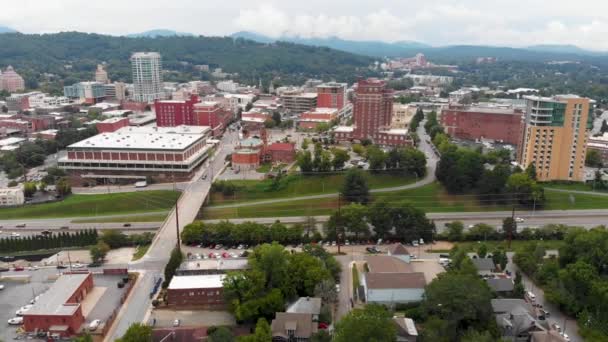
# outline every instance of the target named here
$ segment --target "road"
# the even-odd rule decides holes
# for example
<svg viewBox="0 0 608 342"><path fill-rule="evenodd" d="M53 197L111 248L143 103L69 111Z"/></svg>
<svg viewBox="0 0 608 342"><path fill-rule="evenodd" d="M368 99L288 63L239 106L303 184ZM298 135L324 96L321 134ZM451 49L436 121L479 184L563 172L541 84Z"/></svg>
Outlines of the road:
<svg viewBox="0 0 608 342"><path fill-rule="evenodd" d="M427 162L427 172L424 178L414 183L400 186L375 189L370 190L371 193L376 193L391 192L412 189L433 183L435 180L435 174L436 166L439 160L438 156L434 153L433 146L427 142L431 139L424 130L424 120L418 128L417 133L420 138L420 143L418 147L426 156ZM320 199L336 197L339 193L330 193L328 194L312 195L287 198L280 198L268 200L221 205L213 206L214 209L241 207L252 206L263 204L281 203L287 200L292 201L303 200Z"/></svg>
<svg viewBox="0 0 608 342"><path fill-rule="evenodd" d="M522 281L526 290L534 293L536 297L536 302L542 305L545 309L549 311L550 315L546 322L550 324L554 322L564 329L565 327L565 333L568 334L572 342L581 342L585 340L578 334L578 326L576 320L563 314L557 307L545 299L543 290L535 285L531 279L522 272ZM512 260L514 253L508 251L507 255L509 262L506 268L514 275L518 268L516 264Z"/></svg>
<svg viewBox="0 0 608 342"><path fill-rule="evenodd" d="M140 272L140 278L135 284L131 295L123 305L112 328L106 336L105 341L113 341L122 336L132 323L143 321L151 303L149 296L155 279L163 276L163 270L169 259L170 254L177 242L177 233L186 225L194 221L203 202L209 193L211 182L220 172L224 165L225 157L232 152L236 133L227 131L223 137L217 152L210 162L208 167L202 167L184 190L179 200L157 233L153 242L145 256L139 260L129 264L130 271ZM204 180L200 178L208 172L209 176ZM178 215L179 225L175 222Z"/></svg>

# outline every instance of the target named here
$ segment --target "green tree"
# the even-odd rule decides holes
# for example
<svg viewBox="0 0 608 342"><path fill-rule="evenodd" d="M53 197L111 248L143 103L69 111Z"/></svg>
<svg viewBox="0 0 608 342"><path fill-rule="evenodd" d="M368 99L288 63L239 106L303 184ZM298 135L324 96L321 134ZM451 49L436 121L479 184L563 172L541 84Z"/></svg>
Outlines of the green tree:
<svg viewBox="0 0 608 342"><path fill-rule="evenodd" d="M93 342L93 340L92 336L88 333L85 334L74 339L75 342Z"/></svg>
<svg viewBox="0 0 608 342"><path fill-rule="evenodd" d="M327 331L328 330L319 330L319 331L312 335L310 339L310 342L330 342L332 341L332 337L331 336Z"/></svg>
<svg viewBox="0 0 608 342"><path fill-rule="evenodd" d="M479 245L477 249L477 254L480 258L484 258L487 256L488 250L487 246L483 243Z"/></svg>
<svg viewBox="0 0 608 342"><path fill-rule="evenodd" d="M368 184L364 174L361 170L353 168L349 170L346 174L341 190L341 194L346 201L364 204L368 204L370 195Z"/></svg>
<svg viewBox="0 0 608 342"><path fill-rule="evenodd" d="M322 298L323 303L328 304L335 302L338 298L338 294L335 286L335 282L331 279L325 279L315 285L314 294L315 297Z"/></svg>
<svg viewBox="0 0 608 342"><path fill-rule="evenodd" d="M114 249L122 247L127 245L128 240L127 236L123 233L117 230L105 230L100 238L100 241L104 242L109 248Z"/></svg>
<svg viewBox="0 0 608 342"><path fill-rule="evenodd" d="M392 320L391 314L382 306L374 304L369 304L362 308L356 308L341 319L336 325L334 336L334 342L345 342L396 341L396 328Z"/></svg>
<svg viewBox="0 0 608 342"><path fill-rule="evenodd" d="M539 185L526 173L517 173L510 175L507 181L506 188L521 205L542 205L544 202L544 189Z"/></svg>
<svg viewBox="0 0 608 342"><path fill-rule="evenodd" d="M347 232L354 236L357 241L362 237L369 237L370 233L368 225L366 218L368 210L366 206L356 203L352 203L342 208L340 214Z"/></svg>
<svg viewBox="0 0 608 342"><path fill-rule="evenodd" d="M235 338L230 329L229 328L220 326L221 327L212 327L213 329L209 328L208 331L208 335L207 340L209 342L231 342L235 341ZM212 330L211 333L209 330Z"/></svg>
<svg viewBox="0 0 608 342"><path fill-rule="evenodd" d="M453 241L458 241L462 240L463 236L464 226L462 222L460 221L456 221L446 224L448 240Z"/></svg>
<svg viewBox="0 0 608 342"><path fill-rule="evenodd" d="M473 330L469 330L462 336L461 341L462 342L494 342L501 341L493 337L491 333L487 331L480 332L480 331Z"/></svg>
<svg viewBox="0 0 608 342"><path fill-rule="evenodd" d="M368 212L368 218L373 227L374 227L374 231L377 237L380 238L386 239L392 231L394 227L394 216L392 210L391 204L385 197L381 197L372 203Z"/></svg>
<svg viewBox="0 0 608 342"><path fill-rule="evenodd" d="M243 336L238 338L237 342L267 342L272 340L272 335L271 331L270 326L266 320L261 317L257 322L254 333L253 335Z"/></svg>
<svg viewBox="0 0 608 342"><path fill-rule="evenodd" d="M168 286L180 265L183 259L183 255L180 249L179 250L177 247L172 250L169 261L165 267L164 272L164 276L165 276L163 284L163 288L169 287Z"/></svg>
<svg viewBox="0 0 608 342"><path fill-rule="evenodd" d="M586 153L585 165L589 167L597 168L601 168L603 165L603 163L601 155L598 150L592 149L588 149ZM604 122L605 124L605 119Z"/></svg>
<svg viewBox="0 0 608 342"><path fill-rule="evenodd" d="M303 151L298 152L297 157L297 164L300 168L301 172L306 173L312 172L313 170L313 162L311 152L307 150Z"/></svg>
<svg viewBox="0 0 608 342"><path fill-rule="evenodd" d="M386 164L387 156L385 152L375 145L372 145L367 148L366 154L369 161L369 167L371 172L376 172L384 170Z"/></svg>
<svg viewBox="0 0 608 342"><path fill-rule="evenodd" d="M537 179L537 173L536 169L535 164L532 163L528 165L529 166L525 169L525 173L531 180L536 181Z"/></svg>
<svg viewBox="0 0 608 342"><path fill-rule="evenodd" d="M516 236L517 232L517 224L515 220L511 217L505 217L507 218L503 219L502 229L506 237L509 237L513 238Z"/></svg>
<svg viewBox="0 0 608 342"><path fill-rule="evenodd" d="M104 259L107 254L110 250L110 249L109 245L102 241L100 241L95 245L90 247L89 251L91 256L91 258L94 263L98 263L103 262Z"/></svg>
<svg viewBox="0 0 608 342"><path fill-rule="evenodd" d="M302 141L301 146L302 150L307 150L309 145L309 140L306 138L305 137Z"/></svg>
<svg viewBox="0 0 608 342"><path fill-rule="evenodd" d="M350 158L346 150L336 148L332 150L333 155L332 164L334 170L339 170L343 169L345 164L349 159Z"/></svg>
<svg viewBox="0 0 608 342"><path fill-rule="evenodd" d="M24 196L27 198L32 197L37 190L36 184L32 182L25 182L23 185Z"/></svg>
<svg viewBox="0 0 608 342"><path fill-rule="evenodd" d="M135 323L130 326L122 337L116 340L118 342L148 342L152 341L152 327L148 325L140 323Z"/></svg>
<svg viewBox="0 0 608 342"><path fill-rule="evenodd" d="M60 178L55 184L57 194L61 197L64 197L70 194L71 194L71 187L68 180L65 178Z"/></svg>

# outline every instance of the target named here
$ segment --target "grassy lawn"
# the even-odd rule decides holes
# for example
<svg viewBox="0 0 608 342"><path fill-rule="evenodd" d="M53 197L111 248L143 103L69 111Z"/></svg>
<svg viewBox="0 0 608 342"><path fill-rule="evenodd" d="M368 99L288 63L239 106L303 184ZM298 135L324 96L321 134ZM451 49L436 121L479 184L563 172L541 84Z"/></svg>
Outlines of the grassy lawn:
<svg viewBox="0 0 608 342"><path fill-rule="evenodd" d="M573 183L542 183L543 187L551 189L573 190L576 191L591 191L604 192L608 192L608 190L599 190L594 188L593 183L571 182Z"/></svg>
<svg viewBox="0 0 608 342"><path fill-rule="evenodd" d="M156 214L148 215L140 215L120 216L101 218L79 219L70 221L73 223L111 223L134 222L163 222L168 214L168 212L165 212Z"/></svg>
<svg viewBox="0 0 608 342"><path fill-rule="evenodd" d="M103 215L114 215L160 211L164 212L170 209L180 195L178 191L159 190L157 191L145 191L137 192L91 195L72 195L60 202L30 205L14 208L8 208L0 209L0 218L5 219L40 218L83 217L93 217Z"/></svg>
<svg viewBox="0 0 608 342"><path fill-rule="evenodd" d="M397 204L403 201L409 201L415 206L429 212L469 212L492 211L509 211L512 207L512 202L498 203L488 200L479 199L476 195L448 195L438 183L434 183L419 188L392 192L373 194L372 201L381 198L385 198L391 203ZM337 207L337 196L333 198L286 201L278 203L266 204L236 208L223 208L203 207L201 213L202 219L220 219L256 217L275 217L321 215L331 214ZM573 194L565 193L546 190L546 200L543 210L603 209L608 207L608 196Z"/></svg>
<svg viewBox="0 0 608 342"><path fill-rule="evenodd" d="M342 185L345 175L343 172L338 174L332 174L308 176L294 175L287 176L281 180L281 185L278 190L270 190L273 180L236 180L231 182L240 188L235 194L227 197L218 192L211 193L211 205L235 203L276 198L287 198L301 196L321 194L337 193ZM381 173L377 174L367 174L368 184L371 189L391 187L404 185L416 182L415 178L396 175L388 173Z"/></svg>
<svg viewBox="0 0 608 342"><path fill-rule="evenodd" d="M257 171L255 172L262 173L266 173L270 171L272 166L270 163L267 163L263 164L255 170Z"/></svg>
<svg viewBox="0 0 608 342"><path fill-rule="evenodd" d="M515 251L529 246L533 243L538 243L545 247L546 249L551 250L558 249L563 246L564 242L563 240L536 240L532 241L516 240L511 241L511 247L509 250L507 247L507 241L500 240L502 241L488 241L482 242L487 246L489 253L496 249L501 248L508 251ZM478 247L481 243L474 241L466 241L455 243L459 248L463 248L467 252L476 252ZM433 253L449 253L449 250L436 250L426 249L426 252Z"/></svg>
<svg viewBox="0 0 608 342"><path fill-rule="evenodd" d="M150 246L151 245L140 245L142 246L138 246L134 254L132 259L133 261L138 260L144 256L147 252Z"/></svg>

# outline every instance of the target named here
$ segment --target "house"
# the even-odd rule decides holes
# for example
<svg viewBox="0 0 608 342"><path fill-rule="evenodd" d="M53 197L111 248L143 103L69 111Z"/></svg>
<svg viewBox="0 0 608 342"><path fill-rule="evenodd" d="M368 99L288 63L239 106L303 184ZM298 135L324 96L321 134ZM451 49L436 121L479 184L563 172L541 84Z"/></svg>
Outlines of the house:
<svg viewBox="0 0 608 342"><path fill-rule="evenodd" d="M406 247L402 244L401 243L397 243L390 246L388 250L388 254L389 256L393 256L408 263L411 261L411 257L409 252Z"/></svg>
<svg viewBox="0 0 608 342"><path fill-rule="evenodd" d="M486 281L489 287L496 293L502 295L506 295L514 291L514 283L512 279L510 278L488 278L490 279L486 279Z"/></svg>
<svg viewBox="0 0 608 342"><path fill-rule="evenodd" d="M367 303L389 304L418 302L422 300L426 283L424 273L420 272L413 272L411 273L367 273L363 280L363 284L365 291L365 295Z"/></svg>
<svg viewBox="0 0 608 342"><path fill-rule="evenodd" d="M475 258L471 259L473 264L477 270L479 275L490 275L494 273L496 269L496 266L491 258Z"/></svg>
<svg viewBox="0 0 608 342"><path fill-rule="evenodd" d="M379 255L374 255L372 256L367 256L366 259L367 268L370 273L406 273L413 272L414 270L411 264L409 264L401 259L393 256Z"/></svg>
<svg viewBox="0 0 608 342"><path fill-rule="evenodd" d="M532 333L539 331L544 331L545 329L533 315L534 310L530 304L520 299L492 299L491 303L498 327L504 339L511 341L529 341Z"/></svg>
<svg viewBox="0 0 608 342"><path fill-rule="evenodd" d="M322 298L300 297L299 299L288 307L286 311L288 313L294 313L313 314L313 322L317 322L321 311Z"/></svg>
<svg viewBox="0 0 608 342"><path fill-rule="evenodd" d="M313 315L308 313L300 313L278 312L271 324L272 341L280 342L295 341L299 342L308 341L318 330L317 322L313 322Z"/></svg>
<svg viewBox="0 0 608 342"><path fill-rule="evenodd" d="M418 332L415 325L414 321L410 318L404 317L394 317L393 322L397 329L397 337L396 342L416 342L418 338Z"/></svg>

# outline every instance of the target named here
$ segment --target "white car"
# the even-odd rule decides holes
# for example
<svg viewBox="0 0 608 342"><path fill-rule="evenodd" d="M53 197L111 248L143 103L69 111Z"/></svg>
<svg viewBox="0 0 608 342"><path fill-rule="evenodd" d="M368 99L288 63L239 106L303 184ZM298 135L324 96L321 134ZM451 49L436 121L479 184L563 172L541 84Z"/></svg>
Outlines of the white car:
<svg viewBox="0 0 608 342"><path fill-rule="evenodd" d="M21 234L14 232L13 232L9 235L12 237L20 237L21 235Z"/></svg>
<svg viewBox="0 0 608 342"><path fill-rule="evenodd" d="M79 263L74 263L76 264L72 264L71 267L74 268L82 268L86 267L84 265Z"/></svg>
<svg viewBox="0 0 608 342"><path fill-rule="evenodd" d="M22 307L18 310L16 311L16 315L19 316L21 316L31 309L34 306L30 304L29 304Z"/></svg>
<svg viewBox="0 0 608 342"><path fill-rule="evenodd" d="M523 223L524 221L524 219L520 217L516 217L515 220L515 222L519 223Z"/></svg>
<svg viewBox="0 0 608 342"><path fill-rule="evenodd" d="M180 325L180 321L179 319L175 319L173 322L173 327L179 327Z"/></svg>
<svg viewBox="0 0 608 342"><path fill-rule="evenodd" d="M8 323L10 325L19 325L23 324L23 317L15 317L10 319L9 318Z"/></svg>
<svg viewBox="0 0 608 342"><path fill-rule="evenodd" d="M340 290L340 284L336 284L335 286L336 290L336 292L338 292L339 294Z"/></svg>
<svg viewBox="0 0 608 342"><path fill-rule="evenodd" d="M94 320L89 324L88 329L91 331L93 331L97 329L101 323L102 322L98 319Z"/></svg>
<svg viewBox="0 0 608 342"><path fill-rule="evenodd" d="M4 289L4 285L0 284L0 290L3 290Z"/></svg>

